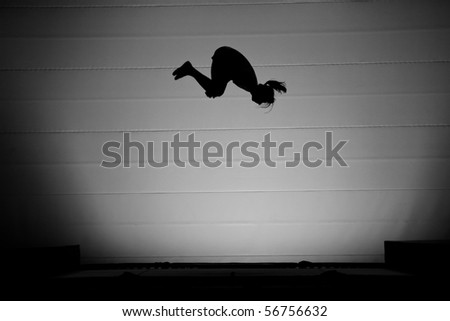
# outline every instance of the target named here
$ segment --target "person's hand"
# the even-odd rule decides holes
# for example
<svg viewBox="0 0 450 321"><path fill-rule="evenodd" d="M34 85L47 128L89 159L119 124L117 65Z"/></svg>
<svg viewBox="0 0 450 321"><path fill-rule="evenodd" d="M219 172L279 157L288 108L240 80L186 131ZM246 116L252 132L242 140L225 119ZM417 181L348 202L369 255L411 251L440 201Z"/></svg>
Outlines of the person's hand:
<svg viewBox="0 0 450 321"><path fill-rule="evenodd" d="M215 98L216 96L213 91L205 91L206 96L209 98Z"/></svg>
<svg viewBox="0 0 450 321"><path fill-rule="evenodd" d="M213 98L221 96L223 94L223 90L221 90L217 88L214 87L206 91L205 92L206 96L210 98Z"/></svg>

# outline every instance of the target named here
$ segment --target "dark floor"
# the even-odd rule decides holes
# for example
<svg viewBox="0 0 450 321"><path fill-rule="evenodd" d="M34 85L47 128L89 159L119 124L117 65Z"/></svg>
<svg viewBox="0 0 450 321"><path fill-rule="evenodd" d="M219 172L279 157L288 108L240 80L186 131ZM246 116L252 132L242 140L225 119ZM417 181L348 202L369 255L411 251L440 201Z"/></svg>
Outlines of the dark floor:
<svg viewBox="0 0 450 321"><path fill-rule="evenodd" d="M1 299L6 300L202 300L206 301L211 300L450 300L450 278L445 270L436 269L407 272L391 269L383 264L323 263L299 262L301 263L257 264L171 264L165 263L155 264L83 265L76 270L62 273L35 270L31 266L8 272L3 270L1 280L2 284Z"/></svg>

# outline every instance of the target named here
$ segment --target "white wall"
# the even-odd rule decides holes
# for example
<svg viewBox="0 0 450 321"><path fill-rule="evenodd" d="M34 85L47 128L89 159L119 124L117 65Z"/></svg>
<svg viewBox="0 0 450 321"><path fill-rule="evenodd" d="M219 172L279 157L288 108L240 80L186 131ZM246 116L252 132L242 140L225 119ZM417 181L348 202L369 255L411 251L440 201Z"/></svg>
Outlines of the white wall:
<svg viewBox="0 0 450 321"><path fill-rule="evenodd" d="M43 1L11 2L24 8L0 8L0 126L2 194L2 243L5 247L80 244L84 262L223 261L383 261L383 240L412 239L436 239L449 238L450 74L450 26L448 1L420 1L309 3L260 5L262 1L246 1L247 5L221 5L227 1L207 1L213 5L200 5L193 1L93 1L45 2L52 7L42 8ZM137 168L136 154L132 168L101 169L101 147L107 140L120 140L124 131L132 131L132 138L143 142L169 140L178 131L183 138L193 131L201 142L260 141L269 131L277 141L291 140L299 150L306 141L324 142L325 131L333 131L335 140L349 140L341 153L350 167L285 168L280 158L276 169L261 164L255 168L178 168L172 163L167 169ZM201 88L191 79L173 81L172 70L188 59L208 75L212 52L222 44L234 47L246 55L254 66L261 83L274 78L287 82L288 93L278 98L271 113L258 109L247 94L230 83L223 97L207 100Z"/></svg>

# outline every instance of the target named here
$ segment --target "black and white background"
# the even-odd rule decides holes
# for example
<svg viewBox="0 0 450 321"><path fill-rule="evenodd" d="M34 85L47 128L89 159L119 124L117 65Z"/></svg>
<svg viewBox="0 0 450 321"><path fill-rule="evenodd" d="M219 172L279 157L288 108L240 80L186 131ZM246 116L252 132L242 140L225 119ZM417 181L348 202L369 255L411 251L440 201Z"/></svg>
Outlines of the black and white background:
<svg viewBox="0 0 450 321"><path fill-rule="evenodd" d="M0 108L1 246L5 249L81 245L81 264L180 262L244 263L313 261L325 262L383 263L384 240L444 240L450 236L450 142L450 7L447 1L272 1L114 0L27 1L4 1L0 8ZM138 168L135 154L131 168L102 169L101 145L110 140L120 140L124 132L131 132L133 140L161 142L180 132L183 137L193 132L201 142L260 141L267 132L277 141L290 140L298 146L313 139L323 143L325 131L332 131L335 138L350 141L341 152L350 167L291 168L259 166L255 168L178 168L172 163L166 168ZM187 60L208 75L213 51L224 44L242 52L254 66L259 82L275 79L287 82L288 94L278 97L271 113L257 108L248 95L231 83L222 97L209 100L193 79L173 80L172 71Z"/></svg>

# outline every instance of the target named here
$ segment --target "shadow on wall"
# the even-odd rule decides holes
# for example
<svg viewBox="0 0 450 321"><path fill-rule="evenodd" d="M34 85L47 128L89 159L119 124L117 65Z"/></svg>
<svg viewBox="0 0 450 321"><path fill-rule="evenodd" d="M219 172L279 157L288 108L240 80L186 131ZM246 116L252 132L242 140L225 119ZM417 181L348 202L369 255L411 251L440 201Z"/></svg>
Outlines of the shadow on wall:
<svg viewBox="0 0 450 321"><path fill-rule="evenodd" d="M46 195L54 184L54 176L47 174L52 172L51 167L59 165L42 161L42 159L52 159L52 155L43 156L39 146L47 145L46 151L50 150L55 153L59 153L63 149L70 149L70 146L62 146L58 141L58 135L38 133L34 131L43 127L41 123L48 123L48 120L40 119L39 108L43 106L46 102L21 100L24 91L28 90L27 85L27 73L17 72L13 75L9 72L3 72L2 77L11 81L1 83L1 93L2 107L0 125L0 141L3 147L0 152L0 158L2 177L1 198L0 235L1 249L65 245L77 243L76 239L71 241L67 222L65 216L68 207L56 195ZM78 211L82 214L85 209L83 204L78 204ZM74 184L70 180L65 184ZM54 124L54 128L58 128L58 124ZM48 149L48 144L53 145ZM26 112L31 109L31 113Z"/></svg>

